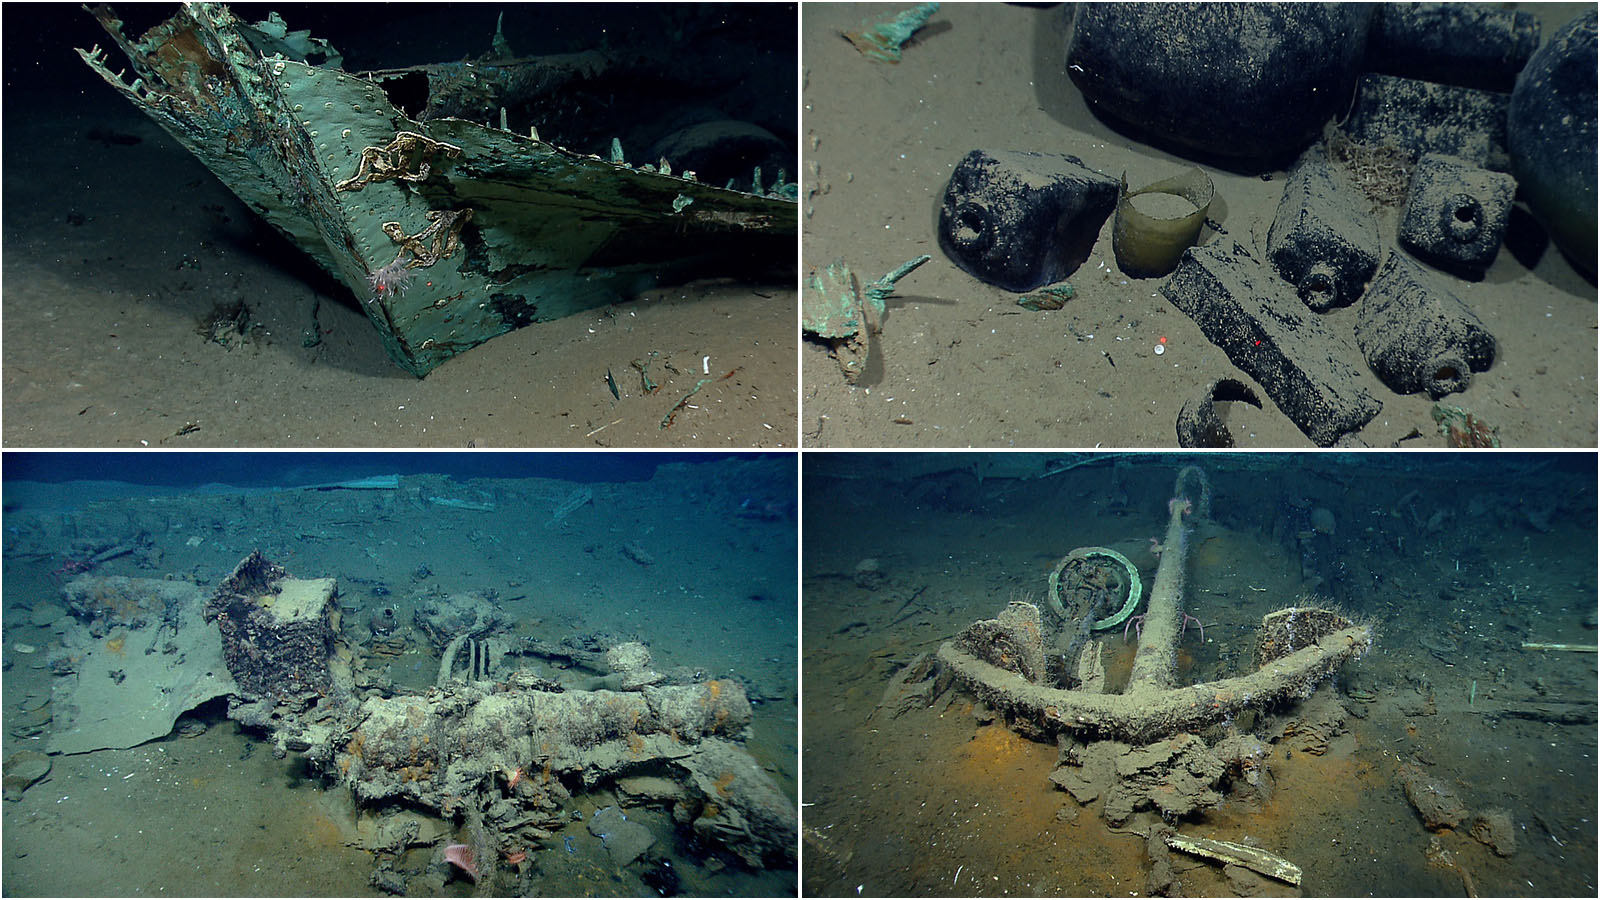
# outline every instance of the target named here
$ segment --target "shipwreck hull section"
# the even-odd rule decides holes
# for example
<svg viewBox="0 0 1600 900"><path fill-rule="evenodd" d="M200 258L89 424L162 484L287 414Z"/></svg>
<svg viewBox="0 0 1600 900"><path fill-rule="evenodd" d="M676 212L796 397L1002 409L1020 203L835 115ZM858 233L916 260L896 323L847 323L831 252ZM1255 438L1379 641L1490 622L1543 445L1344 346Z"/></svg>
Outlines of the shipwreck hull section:
<svg viewBox="0 0 1600 900"><path fill-rule="evenodd" d="M293 59L261 56L246 37L251 32L223 6L191 3L134 42L121 34L121 22L104 6L94 14L132 62L133 82L107 68L99 49L78 53L106 80L202 161L239 198L354 292L396 363L419 377L451 357L508 330L633 297L645 289L700 277L792 268L798 203L775 194L747 193L571 152L534 138L454 118L415 122L395 107L379 85L363 77Z"/></svg>

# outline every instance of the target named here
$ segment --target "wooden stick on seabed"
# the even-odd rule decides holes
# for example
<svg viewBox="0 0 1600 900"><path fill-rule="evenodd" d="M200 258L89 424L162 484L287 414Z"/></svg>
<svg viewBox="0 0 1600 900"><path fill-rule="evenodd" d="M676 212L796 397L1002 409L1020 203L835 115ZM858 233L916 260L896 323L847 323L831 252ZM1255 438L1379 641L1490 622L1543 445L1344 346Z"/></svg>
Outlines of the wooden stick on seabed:
<svg viewBox="0 0 1600 900"><path fill-rule="evenodd" d="M1529 642L1521 642L1521 649L1528 650L1563 651L1594 653L1600 652L1600 646L1563 643Z"/></svg>
<svg viewBox="0 0 1600 900"><path fill-rule="evenodd" d="M1302 870L1292 863L1260 849L1228 841L1214 840L1173 834L1163 837L1168 846L1174 849L1228 863L1240 865L1267 876L1298 886L1302 876Z"/></svg>

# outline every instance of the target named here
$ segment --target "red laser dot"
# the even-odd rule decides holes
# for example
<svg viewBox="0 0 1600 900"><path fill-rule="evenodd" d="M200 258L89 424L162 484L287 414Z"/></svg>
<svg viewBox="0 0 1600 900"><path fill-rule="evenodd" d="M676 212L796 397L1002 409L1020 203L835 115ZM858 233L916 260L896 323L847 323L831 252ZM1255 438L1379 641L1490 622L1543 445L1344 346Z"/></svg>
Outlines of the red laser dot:
<svg viewBox="0 0 1600 900"><path fill-rule="evenodd" d="M1164 335L1158 339L1159 343L1163 344L1167 343L1167 339Z"/></svg>

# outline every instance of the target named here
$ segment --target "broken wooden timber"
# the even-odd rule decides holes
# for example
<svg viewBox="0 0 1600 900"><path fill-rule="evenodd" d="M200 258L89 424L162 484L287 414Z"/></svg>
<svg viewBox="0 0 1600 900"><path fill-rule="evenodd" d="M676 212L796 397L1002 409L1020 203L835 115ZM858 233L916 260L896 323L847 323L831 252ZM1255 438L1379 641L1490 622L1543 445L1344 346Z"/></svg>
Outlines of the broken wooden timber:
<svg viewBox="0 0 1600 900"><path fill-rule="evenodd" d="M1298 886L1303 873L1300 867L1268 852L1252 847L1228 841L1189 837L1177 834L1164 835L1165 844L1174 849L1231 864L1243 866L1261 874Z"/></svg>
<svg viewBox="0 0 1600 900"><path fill-rule="evenodd" d="M1572 702L1557 701L1509 702L1504 703L1486 702L1480 700L1476 707L1470 708L1467 712L1492 717L1506 717L1524 719L1560 725L1589 724L1600 720L1600 714L1593 700Z"/></svg>

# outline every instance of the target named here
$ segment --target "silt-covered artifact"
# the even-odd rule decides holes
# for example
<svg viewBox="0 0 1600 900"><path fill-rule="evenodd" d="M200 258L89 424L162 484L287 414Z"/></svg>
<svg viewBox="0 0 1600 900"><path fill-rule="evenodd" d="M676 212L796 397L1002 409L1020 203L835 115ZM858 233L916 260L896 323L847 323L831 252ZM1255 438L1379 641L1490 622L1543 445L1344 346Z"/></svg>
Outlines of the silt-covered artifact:
<svg viewBox="0 0 1600 900"><path fill-rule="evenodd" d="M1473 372L1488 370L1496 357L1496 340L1464 303L1429 277L1421 268L1398 252L1391 254L1374 279L1363 300L1355 331L1356 341L1372 369L1391 389L1403 394L1425 391L1434 399L1467 389Z"/></svg>
<svg viewBox="0 0 1600 900"><path fill-rule="evenodd" d="M1366 4L1280 4L1087 3L1073 5L1064 54L1067 73L1094 112L1136 130L1141 138L1183 155L1225 157L1249 166L1299 153L1338 109L1359 66L1374 8Z"/></svg>
<svg viewBox="0 0 1600 900"><path fill-rule="evenodd" d="M1343 361L1354 356L1346 341L1331 331L1241 245L1234 241L1227 249L1216 243L1186 251L1176 271L1160 290L1165 297L1197 323L1206 337L1223 350L1234 364L1256 380L1280 408L1307 436L1322 446L1329 446L1346 434L1360 430L1379 412L1382 404L1365 389L1356 370Z"/></svg>
<svg viewBox="0 0 1600 900"><path fill-rule="evenodd" d="M1340 126L1353 140L1370 145L1392 144L1418 155L1433 152L1460 157L1491 170L1505 170L1509 164L1506 147L1508 94L1370 73L1361 76L1348 119Z"/></svg>
<svg viewBox="0 0 1600 900"><path fill-rule="evenodd" d="M1180 410L1175 424L1179 447L1227 448L1235 446L1234 438L1216 408L1217 402L1241 402L1260 408L1261 402L1249 385L1235 379L1223 378L1209 383L1198 393L1191 396Z"/></svg>
<svg viewBox="0 0 1600 900"><path fill-rule="evenodd" d="M939 216L939 245L946 255L966 272L983 281L1009 291L1024 292L1062 280L1076 270L1089 255L1103 223L1116 205L1118 183L1068 155L1023 151L985 151L971 150L954 168L946 189Z"/></svg>
<svg viewBox="0 0 1600 900"><path fill-rule="evenodd" d="M781 273L791 266L797 219L793 190L763 182L758 166L749 191L702 184L691 172L674 173L669 160L629 166L616 144L611 159L577 153L507 129L504 103L498 128L456 118L411 119L386 91L404 82L393 72L368 77L309 62L301 41L272 40L271 27L246 25L220 5L195 2L134 41L122 35L122 22L105 6L94 13L132 63L132 83L107 68L100 49L78 52L94 70L192 152L249 206L356 294L395 362L418 377L455 355L508 330L625 299L658 284L767 267ZM436 93L449 96L460 71L470 71L474 84L501 89L552 68L537 59L432 70ZM327 58L326 42L311 47Z"/></svg>
<svg viewBox="0 0 1600 900"><path fill-rule="evenodd" d="M1470 280L1481 280L1497 254L1504 237L1517 187L1513 176L1483 169L1443 154L1424 154L1417 162L1398 234L1400 245L1440 268Z"/></svg>
<svg viewBox="0 0 1600 900"><path fill-rule="evenodd" d="M1313 311L1322 312L1354 303L1377 268L1381 249L1376 218L1357 193L1335 172L1324 145L1318 144L1305 153L1289 174L1284 193L1267 236L1267 257L1279 274L1298 289L1300 299Z"/></svg>
<svg viewBox="0 0 1600 900"><path fill-rule="evenodd" d="M1533 12L1498 8L1484 3L1418 2L1378 4L1374 13L1365 58L1367 69L1394 75L1492 90L1507 90L1540 43L1540 22Z"/></svg>
<svg viewBox="0 0 1600 900"><path fill-rule="evenodd" d="M1592 6L1553 33L1549 42L1537 51L1519 75L1508 105L1506 127L1512 169L1525 202L1551 235L1558 247L1591 279L1596 267L1597 227L1597 94L1595 74L1597 62L1597 13Z"/></svg>
<svg viewBox="0 0 1600 900"><path fill-rule="evenodd" d="M59 677L52 685L50 709L54 719L48 745L51 753L74 754L109 748L127 748L168 734L180 715L214 698L236 693L238 689L224 662L223 641L201 615L206 598L200 588L186 581L81 575L64 586L63 594L72 615L86 627L63 628L62 646L50 656L51 667Z"/></svg>

